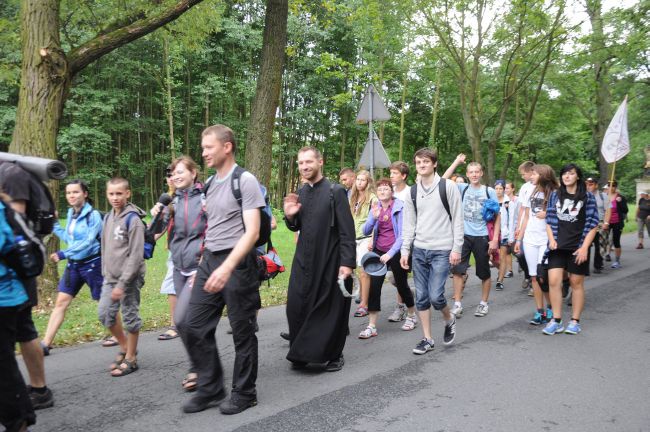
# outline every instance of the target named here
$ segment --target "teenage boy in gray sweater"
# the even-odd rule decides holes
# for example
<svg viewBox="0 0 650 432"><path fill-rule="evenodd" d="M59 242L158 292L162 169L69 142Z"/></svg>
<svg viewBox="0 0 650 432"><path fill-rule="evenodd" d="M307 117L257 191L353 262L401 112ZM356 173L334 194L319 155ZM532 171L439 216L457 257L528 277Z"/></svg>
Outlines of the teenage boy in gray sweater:
<svg viewBox="0 0 650 432"><path fill-rule="evenodd" d="M404 269L409 269L409 255L412 248L412 261L416 293L416 306L421 323L424 337L413 350L414 354L424 354L434 348L434 342L431 333L431 306L442 313L445 324L443 342L450 345L454 340L456 319L451 313L444 294L445 284L448 277L450 264L455 265L460 262L463 239L463 219L459 192L455 183L443 180L444 188L441 192L441 177L436 173L437 161L437 153L429 148L422 148L415 153L414 161L421 180L411 187L416 189L415 204L412 196L405 200L405 209L403 227L403 240L400 263Z"/></svg>
<svg viewBox="0 0 650 432"><path fill-rule="evenodd" d="M118 377L127 375L138 370L136 358L138 339L142 321L139 315L140 291L144 283L145 268L144 257L144 224L141 219L145 212L129 202L131 192L128 180L117 177L107 181L107 197L113 209L105 217L102 235L101 249L102 261L102 272L104 279L98 309L99 321L107 327L119 343L120 351L111 367L111 376ZM127 333L125 337L121 323L116 318L120 308Z"/></svg>

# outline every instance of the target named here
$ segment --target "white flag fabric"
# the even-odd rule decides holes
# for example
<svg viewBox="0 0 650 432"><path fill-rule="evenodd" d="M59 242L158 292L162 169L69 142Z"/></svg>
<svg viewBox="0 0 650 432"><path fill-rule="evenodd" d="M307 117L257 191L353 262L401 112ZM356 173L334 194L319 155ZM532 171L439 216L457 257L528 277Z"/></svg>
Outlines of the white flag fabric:
<svg viewBox="0 0 650 432"><path fill-rule="evenodd" d="M630 146L627 125L627 95L617 110L606 131L601 148L601 152L604 158L608 163L612 163L621 159L630 152Z"/></svg>

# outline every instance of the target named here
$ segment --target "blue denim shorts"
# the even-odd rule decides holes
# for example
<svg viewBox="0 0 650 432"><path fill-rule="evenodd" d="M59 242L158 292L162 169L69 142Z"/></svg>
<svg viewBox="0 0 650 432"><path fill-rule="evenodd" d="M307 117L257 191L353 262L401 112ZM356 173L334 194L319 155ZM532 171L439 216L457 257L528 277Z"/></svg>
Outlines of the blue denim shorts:
<svg viewBox="0 0 650 432"><path fill-rule="evenodd" d="M450 267L449 258L451 250L431 250L421 249L414 247L412 260L414 277L416 292L416 307L418 311L428 310L432 305L435 310L442 310L447 304L445 296L445 285L448 279L449 271Z"/></svg>

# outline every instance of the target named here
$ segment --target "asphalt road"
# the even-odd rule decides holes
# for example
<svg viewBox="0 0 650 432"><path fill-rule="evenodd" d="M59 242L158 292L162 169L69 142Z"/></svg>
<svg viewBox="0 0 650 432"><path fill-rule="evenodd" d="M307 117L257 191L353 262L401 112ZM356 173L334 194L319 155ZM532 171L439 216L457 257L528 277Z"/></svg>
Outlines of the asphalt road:
<svg viewBox="0 0 650 432"><path fill-rule="evenodd" d="M521 276L506 280L506 290L491 293L489 315L478 319L471 313L480 299L478 280L471 276L464 297L465 316L458 321L456 342L449 347L441 344L443 325L439 314L434 315L435 350L421 357L410 352L422 336L419 327L411 333L400 331L400 325L385 321L394 306L394 289L385 289L378 337L361 341L355 336L368 324L365 318L350 318L350 333L345 350L346 365L341 372L293 371L285 359L289 344L278 336L286 327L283 306L260 311L258 399L259 405L236 416L222 416L216 408L192 415L181 414L180 406L187 397L179 385L189 364L180 340L156 341L158 332L141 335L139 372L123 378L112 378L106 369L117 350L101 348L98 342L57 350L45 359L48 383L55 393L55 407L39 411L34 431L283 431L565 431L650 431L650 250L634 251L635 239L630 235L624 236L623 268L587 278L586 309L582 319L583 331L580 335L542 336L541 328L528 325L535 305L520 287ZM227 322L223 321L216 332L222 359L229 381L234 355L231 337L226 334Z"/></svg>

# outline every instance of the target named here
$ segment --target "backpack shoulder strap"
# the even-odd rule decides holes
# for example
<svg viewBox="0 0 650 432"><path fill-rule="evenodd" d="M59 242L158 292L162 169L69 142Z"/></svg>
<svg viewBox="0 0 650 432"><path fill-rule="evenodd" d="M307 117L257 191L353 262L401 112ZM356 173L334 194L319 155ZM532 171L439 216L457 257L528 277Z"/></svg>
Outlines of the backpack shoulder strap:
<svg viewBox="0 0 650 432"><path fill-rule="evenodd" d="M469 185L467 185L463 190L461 196L461 204L464 200L464 197L466 192L469 187Z"/></svg>
<svg viewBox="0 0 650 432"><path fill-rule="evenodd" d="M137 212L133 211L132 211L128 213L126 219L126 228L128 233L128 229L129 231L131 221L135 215L136 216L137 216L139 220L140 218Z"/></svg>
<svg viewBox="0 0 650 432"><path fill-rule="evenodd" d="M414 183L410 188L410 195L415 211L416 217L417 215L417 183Z"/></svg>
<svg viewBox="0 0 650 432"><path fill-rule="evenodd" d="M207 196L207 193L210 186L214 178L214 175L213 175L209 177L208 178L202 188L202 193L204 197Z"/></svg>
<svg viewBox="0 0 650 432"><path fill-rule="evenodd" d="M231 187L233 195L237 202L240 207L242 207L242 202L243 200L241 192L240 184L241 174L246 170L237 165L231 175Z"/></svg>
<svg viewBox="0 0 650 432"><path fill-rule="evenodd" d="M442 203L448 215L450 221L452 220L449 203L448 200L446 186L446 179L444 178L440 178L439 186L439 192Z"/></svg>

